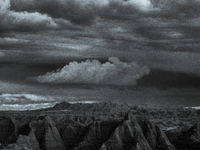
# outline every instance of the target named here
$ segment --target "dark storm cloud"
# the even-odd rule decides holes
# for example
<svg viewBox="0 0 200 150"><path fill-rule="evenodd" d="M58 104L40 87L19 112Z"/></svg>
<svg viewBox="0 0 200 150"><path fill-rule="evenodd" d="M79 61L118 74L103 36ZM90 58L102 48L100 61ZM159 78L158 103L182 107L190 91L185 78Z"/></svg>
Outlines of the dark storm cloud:
<svg viewBox="0 0 200 150"><path fill-rule="evenodd" d="M198 0L151 0L154 7L160 9L159 14L156 14L156 16L163 16L169 18L179 18L184 19L194 17L199 17L200 12L199 8L200 4L200 1Z"/></svg>
<svg viewBox="0 0 200 150"><path fill-rule="evenodd" d="M41 57L41 61L52 61L53 57L57 62L66 57L87 58L106 58L113 56L131 62L133 61L137 63L146 65L150 68L189 73L199 75L199 50L200 46L198 41L200 40L199 33L200 29L199 22L200 19L199 0L158 0L129 0L125 1L121 0L99 0L95 1L91 0L15 0L8 1L1 3L1 16L3 20L0 24L2 30L19 30L23 31L53 29L53 31L47 33L41 31L37 36L31 32L29 36L23 35L22 39L25 40L28 36L29 42L19 42L10 43L3 39L5 43L0 44L1 49L11 50L17 47L21 54L27 53L27 62L31 54L37 53L30 58L36 61ZM6 51L2 51L2 54L12 54ZM71 30L73 26L81 30ZM20 52L20 45L23 47ZM16 53L12 53L14 58ZM26 62L24 59L22 62ZM29 52L34 50L34 52Z"/></svg>
<svg viewBox="0 0 200 150"><path fill-rule="evenodd" d="M31 98L42 99L39 95L55 95L57 101L59 96L66 100L70 100L76 97L78 101L83 98L89 100L98 99L105 99L131 100L135 99L139 101L152 103L156 102L164 104L164 101L174 101L171 103L181 104L186 101L192 105L194 101L198 102L200 82L200 24L200 0L0 0L0 82L1 86L0 91L0 100L3 104L7 100L11 102L24 103L20 99L26 100L31 103L35 101ZM34 79L34 82L28 82L29 79ZM70 98L65 99L66 93ZM63 68L54 72L57 68Z"/></svg>
<svg viewBox="0 0 200 150"><path fill-rule="evenodd" d="M43 13L48 14L53 17L56 18L63 18L79 24L92 22L95 18L101 7L104 6L104 1L97 0L99 1L85 0L84 1L78 0L74 1L70 0L43 0L39 1L35 0L22 0L20 1L11 1L12 10L21 11L26 11L33 12L37 11Z"/></svg>
<svg viewBox="0 0 200 150"><path fill-rule="evenodd" d="M198 22L198 18L200 13L199 7L200 1L196 0L190 0L192 1L184 0L175 1L173 0L160 0L162 1L154 0L151 1L147 0L130 0L126 1L120 0L99 0L95 1L91 0L74 0L76 1L68 0L21 0L19 1L11 0L11 12L17 12L22 14L26 12L32 13L40 13L41 16L52 17L47 19L49 21L43 21L43 24L34 24L35 28L44 27L44 26L50 28L53 24L53 28L66 26L71 26L70 22L78 24L88 24L93 23L104 22L116 19L123 23L133 34L136 33L149 39L158 39L173 38L177 30L179 35L184 34L181 36L187 36L188 27L189 25L191 29L198 30L199 26L197 26ZM28 28L31 25L25 23L24 29ZM165 32L163 32L163 28L165 28ZM41 17L35 16L39 19ZM103 20L98 19L102 18Z"/></svg>
<svg viewBox="0 0 200 150"><path fill-rule="evenodd" d="M33 30L52 29L54 29L58 27L58 26L54 20L50 17L45 14L41 14L37 12L35 12L29 13L25 11L23 12L19 12L11 11L10 8L10 0L5 0L0 2L0 21L1 19L0 25L1 31L10 30L19 30L24 31Z"/></svg>
<svg viewBox="0 0 200 150"><path fill-rule="evenodd" d="M197 76L187 75L189 74L183 73L178 73L162 70L160 70L152 69L149 75L144 77L138 81L138 86L143 86L156 87L163 90L166 90L170 88L195 88L196 86L197 90L200 86L200 78Z"/></svg>
<svg viewBox="0 0 200 150"><path fill-rule="evenodd" d="M199 0L176 0L178 1L172 0L139 0L99 0L95 1L89 0L74 0L76 1L68 0L39 0L41 1L35 0L22 0L14 1L16 0L11 0L11 9L17 11L27 11L32 12L37 11L49 14L54 17L59 18L64 18L77 22L75 21L81 22L90 21L96 17L94 16L98 16L105 15L112 16L128 18L127 14L134 16L139 16L143 15L148 16L157 17L161 16L169 18L175 18L198 17L200 12L199 8L200 2Z"/></svg>

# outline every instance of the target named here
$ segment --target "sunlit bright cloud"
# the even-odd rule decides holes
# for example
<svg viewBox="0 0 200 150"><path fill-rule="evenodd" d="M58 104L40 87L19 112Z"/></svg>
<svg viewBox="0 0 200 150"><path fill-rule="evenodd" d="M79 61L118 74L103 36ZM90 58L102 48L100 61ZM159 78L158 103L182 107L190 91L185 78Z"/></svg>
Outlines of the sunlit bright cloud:
<svg viewBox="0 0 200 150"><path fill-rule="evenodd" d="M57 72L50 72L45 75L41 76L35 78L36 81L43 83L54 83L58 84L69 83L85 83L104 84L125 85L135 85L137 80L141 78L143 76L149 74L150 70L147 66L141 67L137 64L133 62L129 63L126 63L121 61L117 58L113 57L109 57L109 62L102 64L97 60L87 60L84 62L79 63L75 62L71 62L67 65L61 69L56 71Z"/></svg>
<svg viewBox="0 0 200 150"><path fill-rule="evenodd" d="M4 93L0 95L0 102L1 104L5 104L5 103L7 104L12 103L10 104L18 103L23 104L34 103L49 102L55 101L54 100L54 98L53 98L49 96L50 97L43 96L32 94L14 94Z"/></svg>
<svg viewBox="0 0 200 150"><path fill-rule="evenodd" d="M0 110L4 111L8 111L9 109L9 111L14 110L12 111L16 110L18 111L21 110L19 111L30 110L34 110L46 108L52 107L57 103L53 102L55 103L47 103L31 104L0 104Z"/></svg>

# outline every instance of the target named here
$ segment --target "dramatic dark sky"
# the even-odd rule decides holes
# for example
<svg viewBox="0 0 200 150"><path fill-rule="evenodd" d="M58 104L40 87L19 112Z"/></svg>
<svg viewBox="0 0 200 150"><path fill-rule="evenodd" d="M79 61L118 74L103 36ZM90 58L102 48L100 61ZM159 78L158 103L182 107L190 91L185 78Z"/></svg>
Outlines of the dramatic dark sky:
<svg viewBox="0 0 200 150"><path fill-rule="evenodd" d="M199 105L200 72L200 0L108 0L1 0L0 5L0 102L2 106L9 107L5 104L19 104L25 103L48 102L54 102L64 100L109 100L130 101L133 103L172 104Z"/></svg>

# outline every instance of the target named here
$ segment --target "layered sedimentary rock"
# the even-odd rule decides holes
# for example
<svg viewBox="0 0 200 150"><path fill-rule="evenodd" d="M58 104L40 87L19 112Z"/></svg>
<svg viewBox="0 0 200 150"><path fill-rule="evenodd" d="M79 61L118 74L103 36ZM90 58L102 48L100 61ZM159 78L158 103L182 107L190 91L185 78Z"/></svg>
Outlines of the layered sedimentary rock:
<svg viewBox="0 0 200 150"><path fill-rule="evenodd" d="M167 150L175 150L175 149L170 143L167 137L163 134L162 133L158 126L153 125L153 124L143 117L134 117L130 112L127 120L123 121L123 123L116 128L109 138L99 149L100 150L105 150L109 149L122 150L126 149L135 150L145 149L146 150L154 150L158 149L162 150L166 149Z"/></svg>
<svg viewBox="0 0 200 150"><path fill-rule="evenodd" d="M37 139L39 146L41 149L54 150L64 150L66 149L58 131L57 126L56 128L55 124L49 116L44 116L46 117L40 117L38 120L30 122L30 126L33 131L35 131L35 135Z"/></svg>
<svg viewBox="0 0 200 150"><path fill-rule="evenodd" d="M83 111L93 112L89 115L64 114L61 116L55 116L51 117L47 115L43 115L40 117L32 117L30 116L12 119L5 117L1 118L0 123L0 138L3 149L11 149L20 150L24 149L29 150L40 150L38 149L47 150L177 150L184 150L188 149L193 150L200 150L200 139L198 125L195 125L190 128L174 130L163 131L160 126L153 123L142 115L138 115L135 110L133 112L127 105L108 104L104 103L94 104L75 104L63 103L62 106L58 105L52 110L49 111L50 113L55 111L66 112L62 110ZM100 115L95 116L95 111L104 112Z"/></svg>
<svg viewBox="0 0 200 150"><path fill-rule="evenodd" d="M66 149L64 144L61 138L57 128L56 128L55 124L49 116L48 116L46 117L45 118L45 123L44 125L45 129L45 133L44 137L46 138L44 138L45 148L48 150L64 150Z"/></svg>

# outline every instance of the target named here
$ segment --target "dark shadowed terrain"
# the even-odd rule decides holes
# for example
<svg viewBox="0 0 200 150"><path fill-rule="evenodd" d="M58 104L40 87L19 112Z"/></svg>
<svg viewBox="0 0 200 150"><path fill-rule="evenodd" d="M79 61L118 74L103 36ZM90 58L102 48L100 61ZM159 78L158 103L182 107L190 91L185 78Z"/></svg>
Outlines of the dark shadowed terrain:
<svg viewBox="0 0 200 150"><path fill-rule="evenodd" d="M79 103L71 104L66 102L62 102L51 108L32 111L0 111L0 141L2 149L9 149L22 150L20 149L37 150L41 149L44 150L189 150L200 150L199 119L200 111L180 106L173 107L167 106L132 105L111 103L99 103L85 104Z"/></svg>

